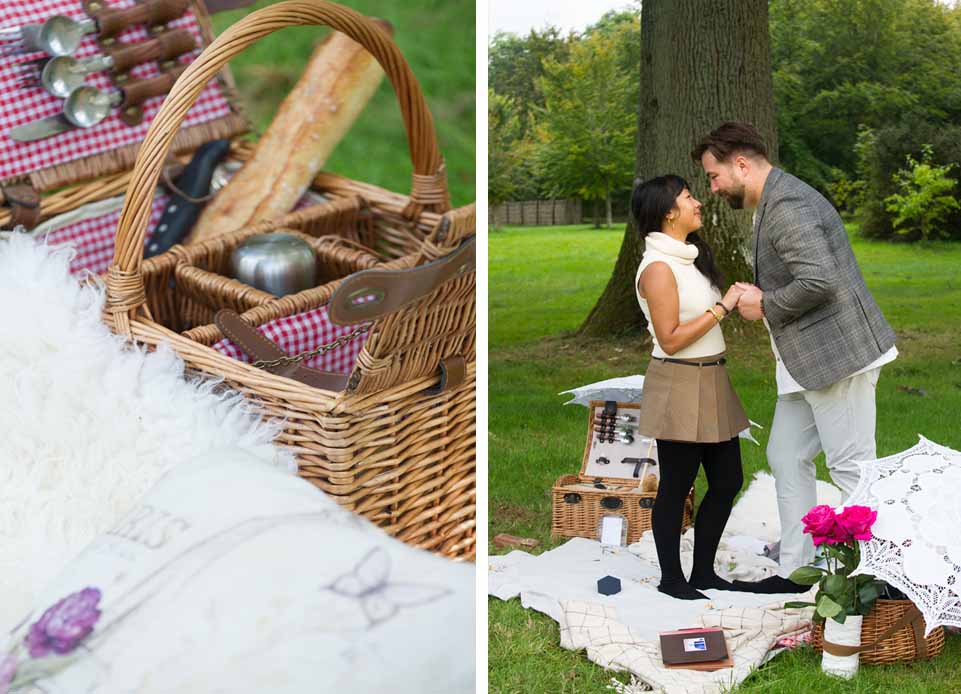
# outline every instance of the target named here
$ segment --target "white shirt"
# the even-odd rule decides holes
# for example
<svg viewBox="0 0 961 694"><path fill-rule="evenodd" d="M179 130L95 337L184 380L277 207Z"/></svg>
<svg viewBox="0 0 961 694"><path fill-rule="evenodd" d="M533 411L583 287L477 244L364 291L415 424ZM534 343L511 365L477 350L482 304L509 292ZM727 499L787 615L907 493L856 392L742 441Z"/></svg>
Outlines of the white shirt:
<svg viewBox="0 0 961 694"><path fill-rule="evenodd" d="M779 395L801 392L805 390L790 374L784 363L781 359L772 335L770 335L771 346L776 362L776 382ZM899 354L895 345L889 349L875 361L846 378L850 378L882 366L895 360ZM763 323L770 333L770 326L764 317Z"/></svg>
<svg viewBox="0 0 961 694"><path fill-rule="evenodd" d="M664 262L671 268L676 280L679 303L679 322L684 323L699 317L721 299L720 291L693 265L699 251L696 246L679 241L661 232L652 232L645 237L645 251L635 278L635 291L640 306L647 320L648 328L653 340L653 357L685 359L718 355L726 352L726 344L719 324L714 325L705 335L686 347L669 356L659 344L654 330L647 301L641 297L638 285L642 273L652 262Z"/></svg>

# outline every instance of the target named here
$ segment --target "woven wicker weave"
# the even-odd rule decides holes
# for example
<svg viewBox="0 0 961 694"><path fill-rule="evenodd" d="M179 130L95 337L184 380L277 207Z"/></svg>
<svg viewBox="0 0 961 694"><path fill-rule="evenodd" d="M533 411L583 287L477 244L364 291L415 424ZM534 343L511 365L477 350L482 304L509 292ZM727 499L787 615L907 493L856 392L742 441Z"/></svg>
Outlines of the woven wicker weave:
<svg viewBox="0 0 961 694"><path fill-rule="evenodd" d="M336 236L373 250L344 261L369 265L374 254L383 268L406 269L445 256L475 233L474 205L450 211L445 175L432 120L417 82L393 41L366 17L336 4L316 0L284 2L254 12L221 34L187 69L174 86L146 136L130 177L117 176L110 185L126 184L127 193L118 228L115 257L107 278L107 320L115 331L145 345L170 344L191 369L218 377L260 404L268 415L284 421L280 442L295 449L301 475L344 504L408 543L453 557L473 557L475 538L475 274L472 270L444 283L422 298L374 321L344 393L319 390L223 356L209 347L222 337L216 326L196 323L208 320L211 304L232 305L251 326L326 304L344 278L274 301L219 274L234 247L249 236L281 228L294 229L314 238ZM151 198L178 125L204 85L232 57L258 39L286 26L322 23L348 35L369 50L386 70L400 103L414 167L413 191L409 197L331 174L319 175L313 186L330 201L193 246L179 247L144 262L142 252ZM466 379L437 393L426 392L439 383L438 368L446 359L465 359Z"/></svg>
<svg viewBox="0 0 961 694"><path fill-rule="evenodd" d="M584 488L586 480L577 475L562 475L552 488L552 535L563 537L583 537L593 539L597 538L599 518L603 515L623 515L627 521L627 540L629 544L638 541L642 534L651 529L651 515L656 492L624 492ZM693 515L694 493L693 488L685 501L682 523L682 533L690 526ZM572 493L577 495L577 500L567 498ZM620 502L616 509L609 508Z"/></svg>
<svg viewBox="0 0 961 694"><path fill-rule="evenodd" d="M911 662L922 659L915 630L908 625L898 630L875 647L861 652L859 657L861 663L874 664L888 664L902 662ZM875 644L884 633L898 622L913 605L910 600L878 600L870 613L863 618L861 632L861 645ZM927 658L935 657L943 651L945 637L943 628L938 627L922 640L927 652ZM816 624L814 630L812 644L819 653L823 648L824 624ZM922 618L920 633L924 631Z"/></svg>

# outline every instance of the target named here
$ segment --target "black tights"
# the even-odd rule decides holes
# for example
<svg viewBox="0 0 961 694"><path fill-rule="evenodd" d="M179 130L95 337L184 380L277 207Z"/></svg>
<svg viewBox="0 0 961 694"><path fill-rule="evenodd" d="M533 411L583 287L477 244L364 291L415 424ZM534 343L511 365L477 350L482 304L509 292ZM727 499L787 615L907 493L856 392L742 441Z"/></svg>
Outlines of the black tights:
<svg viewBox="0 0 961 694"><path fill-rule="evenodd" d="M707 579L715 576L714 561L719 541L732 509L733 502L743 483L739 438L735 437L728 441L717 443L697 443L657 440L660 480L652 516L653 533L662 576L660 585L668 586L686 583L681 567L679 552L680 534L685 499L696 477L699 467L703 463L708 482L708 490L699 506L694 526L695 535L692 577Z"/></svg>

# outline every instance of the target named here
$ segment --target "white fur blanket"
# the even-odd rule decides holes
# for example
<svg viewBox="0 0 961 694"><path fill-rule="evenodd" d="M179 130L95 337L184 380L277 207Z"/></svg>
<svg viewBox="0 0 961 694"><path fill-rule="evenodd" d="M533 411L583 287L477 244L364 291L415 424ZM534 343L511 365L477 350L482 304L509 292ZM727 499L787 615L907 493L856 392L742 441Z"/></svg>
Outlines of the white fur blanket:
<svg viewBox="0 0 961 694"><path fill-rule="evenodd" d="M182 362L167 348L150 354L122 343L101 321L104 292L96 287L80 287L68 272L70 249L49 249L22 237L0 243L0 629L18 619L35 598L35 592L95 536L112 526L168 469L189 458L227 446L251 452L254 460L295 470L293 458L271 444L277 429L259 421L250 407L236 395L215 395L212 382L186 381Z"/></svg>

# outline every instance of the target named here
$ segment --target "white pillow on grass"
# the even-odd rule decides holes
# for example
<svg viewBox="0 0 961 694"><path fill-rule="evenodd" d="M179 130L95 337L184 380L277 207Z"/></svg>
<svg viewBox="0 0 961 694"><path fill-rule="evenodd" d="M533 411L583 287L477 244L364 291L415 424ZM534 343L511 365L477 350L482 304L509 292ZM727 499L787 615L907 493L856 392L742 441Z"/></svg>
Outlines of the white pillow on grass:
<svg viewBox="0 0 961 694"><path fill-rule="evenodd" d="M302 694L309 692L408 692L412 694L472 692L474 687L474 566L443 559L400 543L366 521L340 508L308 483L265 465L236 464L244 452L225 451L170 471L113 530L96 539L55 578L0 651L0 692L28 691L33 680L49 694L243 693Z"/></svg>

